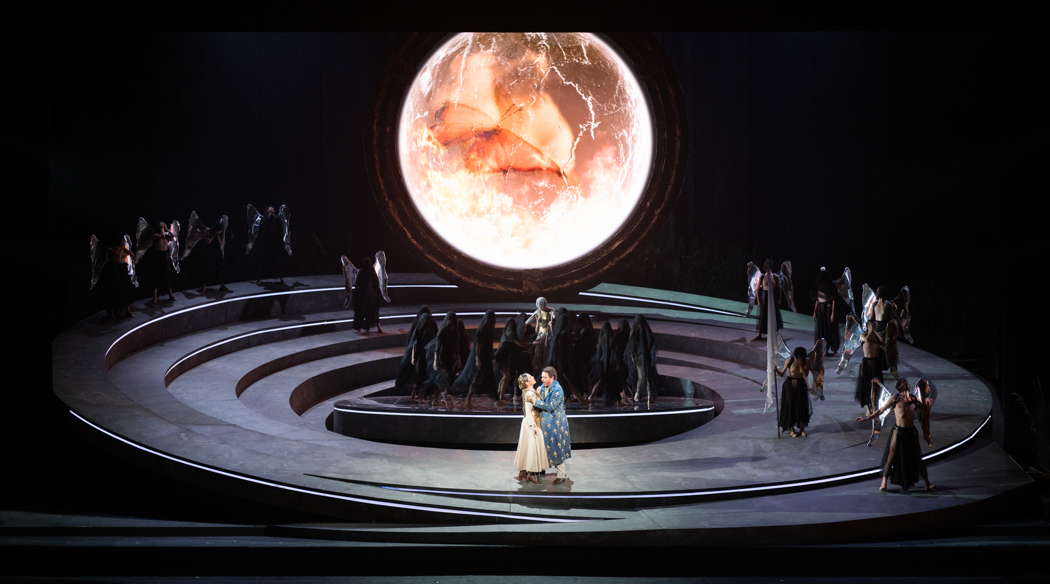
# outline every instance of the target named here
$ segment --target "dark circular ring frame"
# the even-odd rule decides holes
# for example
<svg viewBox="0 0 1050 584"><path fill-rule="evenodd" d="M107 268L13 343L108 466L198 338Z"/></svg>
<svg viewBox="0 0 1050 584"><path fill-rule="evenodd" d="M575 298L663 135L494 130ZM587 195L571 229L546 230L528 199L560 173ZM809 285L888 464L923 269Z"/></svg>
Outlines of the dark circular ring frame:
<svg viewBox="0 0 1050 584"><path fill-rule="evenodd" d="M393 225L395 234L406 238L443 277L462 285L516 296L549 293L567 288L586 289L599 282L604 273L632 254L654 230L680 192L686 163L686 130L682 93L669 61L651 34L597 34L615 50L634 74L648 102L654 135L652 160L649 176L642 195L629 217L611 237L587 254L564 264L538 269L510 269L481 262L454 248L432 229L415 207L401 172L398 151L398 126L404 101L419 69L434 52L454 35L447 33L415 33L392 56L372 108L371 135L366 153L370 178L379 209ZM559 228L572 229L568 226L548 225L554 237Z"/></svg>

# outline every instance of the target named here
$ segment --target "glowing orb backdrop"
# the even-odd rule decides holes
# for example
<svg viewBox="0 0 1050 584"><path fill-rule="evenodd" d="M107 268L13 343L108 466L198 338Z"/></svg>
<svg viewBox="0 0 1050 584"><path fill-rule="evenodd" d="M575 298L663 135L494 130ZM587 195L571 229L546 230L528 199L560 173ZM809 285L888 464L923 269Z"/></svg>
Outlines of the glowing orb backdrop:
<svg viewBox="0 0 1050 584"><path fill-rule="evenodd" d="M430 227L457 249L483 262L507 268L541 268L565 263L589 252L611 236L629 216L645 188L652 157L652 128L647 102L633 74L609 46L590 33L461 33L448 40L423 64L406 94L398 128L399 164L413 202Z"/></svg>
<svg viewBox="0 0 1050 584"><path fill-rule="evenodd" d="M465 33L455 34L419 33L411 35L387 62L387 73L374 100L368 170L383 217L439 274L459 284L519 295L592 285L646 240L681 189L686 156L681 92L670 65L652 34L525 33Z"/></svg>

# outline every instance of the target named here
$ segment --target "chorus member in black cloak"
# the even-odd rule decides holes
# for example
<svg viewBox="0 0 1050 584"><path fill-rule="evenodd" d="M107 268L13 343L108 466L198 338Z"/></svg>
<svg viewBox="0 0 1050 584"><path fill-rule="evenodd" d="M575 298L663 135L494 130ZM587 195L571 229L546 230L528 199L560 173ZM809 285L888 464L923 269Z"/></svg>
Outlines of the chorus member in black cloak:
<svg viewBox="0 0 1050 584"><path fill-rule="evenodd" d="M833 355L839 350L840 338L836 316L837 311L836 292L826 268L821 266L815 288L815 298L813 316L815 325L814 340L825 339L826 343L826 355Z"/></svg>
<svg viewBox="0 0 1050 584"><path fill-rule="evenodd" d="M771 303L775 314L777 331L783 328L783 322L779 306L780 302L780 287L778 283L779 279L772 269L772 260L767 258L763 263L762 274L758 284L759 316L756 326L757 334L754 340L762 340L767 328L767 315ZM766 297L772 293L773 303L766 302Z"/></svg>
<svg viewBox="0 0 1050 584"><path fill-rule="evenodd" d="M265 214L260 213L253 205L247 204L247 220L249 228L249 241L246 248L245 255L252 255L256 264L257 283L266 280L277 280L284 285L283 274L286 269L286 258L293 255L290 240L290 211L287 205L283 204L277 210L272 206L266 207Z"/></svg>
<svg viewBox="0 0 1050 584"><path fill-rule="evenodd" d="M651 400L658 394L659 378L656 368L656 356L657 350L654 336L645 317L641 315L636 315L625 352L625 361L627 362L629 378L628 383L634 387L633 401L637 402L641 400L643 395L647 405L651 405Z"/></svg>
<svg viewBox="0 0 1050 584"><path fill-rule="evenodd" d="M567 309L563 307L557 310L554 318L552 331L549 335L547 365L555 367L559 373L560 383L571 395L574 400L581 403L586 400L586 396L580 387L575 384L574 357L574 339L572 334L573 320L569 315Z"/></svg>
<svg viewBox="0 0 1050 584"><path fill-rule="evenodd" d="M593 324L588 315L581 313L576 316L573 333L574 340L573 357L573 371L574 377L573 382L576 387L580 388L580 392L589 396L588 390L592 387L590 365L593 356L597 345L598 332L593 328Z"/></svg>
<svg viewBox="0 0 1050 584"><path fill-rule="evenodd" d="M357 276L352 297L352 302L354 313L354 321L353 326L354 330L368 332L373 325L379 333L383 333L380 325L379 314L379 309L382 298L378 278L374 270L370 269L374 258L365 255L363 266L366 268L360 270Z"/></svg>
<svg viewBox="0 0 1050 584"><path fill-rule="evenodd" d="M532 340L532 368L538 371L548 364L549 342L556 314L543 297L538 297L536 301L536 309L525 322L525 328L531 327L536 332Z"/></svg>
<svg viewBox="0 0 1050 584"><path fill-rule="evenodd" d="M877 380L880 384L884 382L882 370L884 340L881 335L876 331L874 322L870 321L868 327L861 336L861 344L864 357L860 367L855 390L855 399L869 414L877 408L877 394L872 380ZM876 440L881 430L876 424L873 417L871 437L868 442L868 447Z"/></svg>
<svg viewBox="0 0 1050 584"><path fill-rule="evenodd" d="M425 349L426 361L426 379L419 393L420 398L429 398L431 402L439 400L448 406L448 392L450 384L455 378L455 372L459 349L458 343L459 320L455 312L449 311L439 326L435 335L427 344Z"/></svg>
<svg viewBox="0 0 1050 584"><path fill-rule="evenodd" d="M927 470L921 455L918 432L914 424L916 413L920 413L924 406L910 391L907 381L902 379L897 382L897 393L883 400L879 409L865 416L858 417L857 421L862 422L876 417L893 409L895 424L887 441L882 460L882 476L880 491L886 491L888 481L901 487L902 492L907 492L921 477L928 492L936 487L929 480ZM933 444L927 427L925 433L928 444Z"/></svg>
<svg viewBox="0 0 1050 584"><path fill-rule="evenodd" d="M606 321L602 326L598 334L594 353L590 361L589 375L588 379L591 389L588 399L592 404L597 396L606 407L613 404L618 398L618 388L622 387L622 382L618 384L614 383L613 377L616 373L614 368L620 359L613 355L613 341L614 333L610 322Z"/></svg>
<svg viewBox="0 0 1050 584"><path fill-rule="evenodd" d="M497 401L502 401L508 394L516 401L520 391L515 381L521 374L529 372L530 360L526 344L518 334L518 320L510 317L504 327L499 346L494 355L494 359L498 378Z"/></svg>
<svg viewBox="0 0 1050 584"><path fill-rule="evenodd" d="M158 296L161 291L167 291L168 302L174 302L173 288L176 275L180 270L179 263L178 235L180 227L176 220L171 223L159 222L153 226L149 225L144 218L139 217L136 236L139 258L137 262L137 269L147 283L147 289L152 290L152 303L156 305L159 301Z"/></svg>
<svg viewBox="0 0 1050 584"><path fill-rule="evenodd" d="M621 319L613 335L611 346L611 351L607 386L609 391L614 392L622 403L626 405L632 403L631 397L633 386L628 384L629 372L627 354L627 348L632 330L629 321L625 319Z"/></svg>
<svg viewBox="0 0 1050 584"><path fill-rule="evenodd" d="M493 361L493 345L495 334L495 314L493 310L487 310L475 332L475 338L466 359L462 370L456 378L452 386L452 393L458 397L465 397L464 407L469 409L474 395L484 395L496 398L496 382Z"/></svg>
<svg viewBox="0 0 1050 584"><path fill-rule="evenodd" d="M419 310L410 330L407 342L394 386L400 390L408 386L412 386L411 395L412 399L416 398L417 391L426 378L426 366L425 349L426 345L436 334L437 326L432 317L431 310L427 305Z"/></svg>
<svg viewBox="0 0 1050 584"><path fill-rule="evenodd" d="M785 362L783 368L777 368L777 374L786 376L782 387L778 425L787 432L789 436L803 438L807 436L806 430L812 414L812 407L805 378L810 372L807 351L802 347L797 347L791 356Z"/></svg>

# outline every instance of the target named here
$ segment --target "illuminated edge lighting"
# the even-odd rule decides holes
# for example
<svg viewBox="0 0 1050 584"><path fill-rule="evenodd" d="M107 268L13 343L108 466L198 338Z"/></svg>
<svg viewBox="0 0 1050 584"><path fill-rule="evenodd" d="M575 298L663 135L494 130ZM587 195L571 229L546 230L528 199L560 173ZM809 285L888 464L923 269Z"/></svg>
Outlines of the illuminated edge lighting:
<svg viewBox="0 0 1050 584"><path fill-rule="evenodd" d="M352 322L353 318L319 321L258 330L246 333L218 341L200 348L186 355L175 362L166 370L165 376L182 363L191 358L202 353L232 342L257 335L294 329L347 323ZM417 314L392 315L380 316L379 320L389 320L405 318L414 318ZM466 316L483 315L485 312L466 312L464 313L456 313ZM519 312L496 312L495 315L519 315ZM448 313L432 313L433 316L444 316Z"/></svg>
<svg viewBox="0 0 1050 584"><path fill-rule="evenodd" d="M344 495L292 486L219 469L196 463L152 449L120 436L101 427L81 416L73 410L68 410L71 414L86 424L111 437L145 452L195 468L228 477L247 481L266 486L279 488L295 492L359 503L413 510L463 515L468 515L556 523L572 523L586 521L578 519L553 518L453 509L420 505L406 504Z"/></svg>
<svg viewBox="0 0 1050 584"><path fill-rule="evenodd" d="M451 418L496 419L521 419L521 414L492 414L488 415L466 414L447 414L412 412L397 412L365 410L335 407L335 411L358 414L379 415ZM641 416L686 414L713 411L715 406L694 409L674 411L656 412L621 413L597 414L567 414L567 418L573 419L578 418L632 417Z"/></svg>
<svg viewBox="0 0 1050 584"><path fill-rule="evenodd" d="M743 314L696 305L692 305L673 302L617 295L587 292L578 292L579 295L636 301L673 306L682 307L701 311L746 318Z"/></svg>
<svg viewBox="0 0 1050 584"><path fill-rule="evenodd" d="M184 308L158 317L145 322L125 332L112 343L106 351L106 358L115 345L129 335L144 327L173 316L208 307L212 307L222 304L275 296L309 293L327 292L345 290L345 286L335 287L313 288L301 290L294 290L247 295L218 300ZM457 286L450 284L399 284L397 285L389 285L388 287L406 288L410 287L427 288L456 288Z"/></svg>
<svg viewBox="0 0 1050 584"><path fill-rule="evenodd" d="M406 492L467 496L546 499L590 499L594 500L617 499L642 499L700 497L740 493L783 490L822 484L846 482L855 479L876 475L881 472L880 467L836 476L772 485L764 485L749 487L710 489L687 492L661 493L646 493L619 495L570 495L525 494L505 492L477 492L409 487L384 486L380 488ZM928 454L922 457L924 461L941 456L971 441L987 424L991 419L990 413L986 418L969 436L958 442L942 449Z"/></svg>

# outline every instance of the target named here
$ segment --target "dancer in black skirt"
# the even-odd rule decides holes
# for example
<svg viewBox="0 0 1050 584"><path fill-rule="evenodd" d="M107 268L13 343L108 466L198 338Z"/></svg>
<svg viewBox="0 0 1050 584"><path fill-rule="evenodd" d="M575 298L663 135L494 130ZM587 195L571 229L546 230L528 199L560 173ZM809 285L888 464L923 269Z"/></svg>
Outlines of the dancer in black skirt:
<svg viewBox="0 0 1050 584"><path fill-rule="evenodd" d="M826 352L828 356L833 355L839 350L840 338L836 316L837 307L835 290L825 268L821 267L816 285L814 308L813 315L815 326L814 340L817 341L822 338L826 340Z"/></svg>
<svg viewBox="0 0 1050 584"><path fill-rule="evenodd" d="M898 393L871 414L856 418L859 423L873 418L892 408L895 416L895 425L892 429L882 459L882 476L880 491L886 491L888 481L900 486L903 493L907 492L921 477L928 492L936 487L929 480L927 470L921 456L918 432L914 424L915 414L925 407L910 391L906 380L902 379L897 382ZM923 429L927 443L933 445L928 426Z"/></svg>
<svg viewBox="0 0 1050 584"><path fill-rule="evenodd" d="M883 350L884 342L881 335L876 331L874 321L869 321L867 330L861 336L862 349L864 358L860 366L860 372L857 379L855 391L855 399L865 410L869 415L878 405L874 390L873 379L877 379L881 384L884 380L882 371L884 361ZM872 419L872 431L867 445L871 446L878 437L882 428Z"/></svg>
<svg viewBox="0 0 1050 584"><path fill-rule="evenodd" d="M776 370L778 375L787 375L782 387L779 417L779 425L783 430L788 431L789 436L803 438L807 436L806 430L812 414L812 406L809 398L807 384L805 379L809 372L807 351L801 347L797 347L794 351L792 356L787 359L783 367Z"/></svg>

